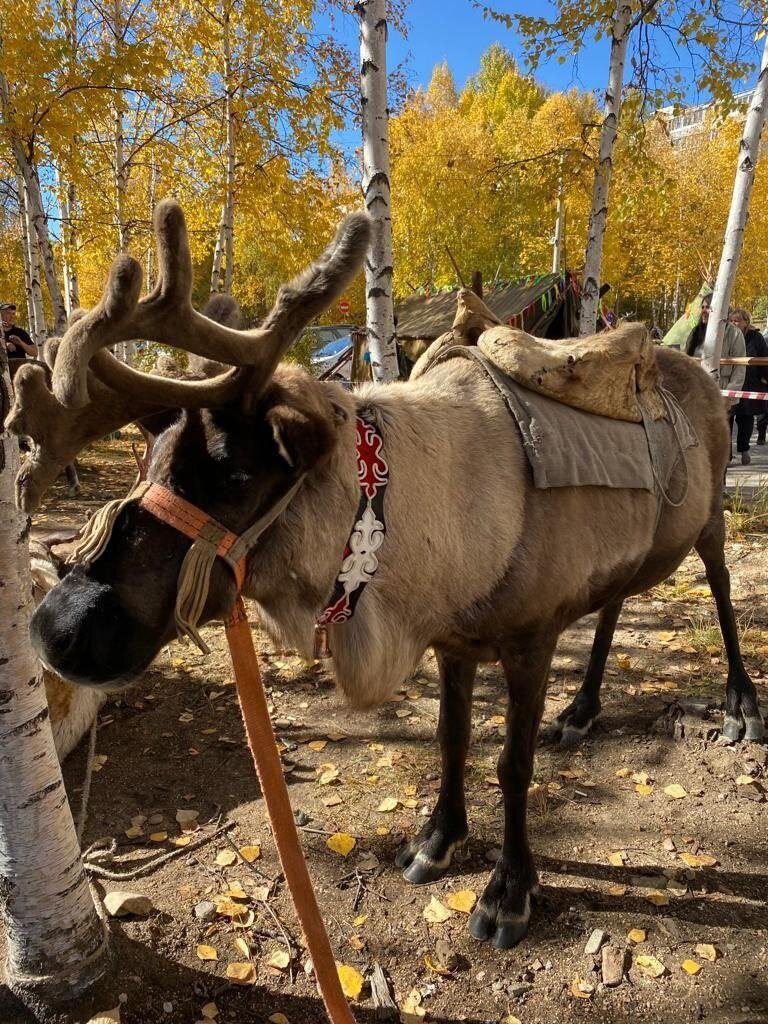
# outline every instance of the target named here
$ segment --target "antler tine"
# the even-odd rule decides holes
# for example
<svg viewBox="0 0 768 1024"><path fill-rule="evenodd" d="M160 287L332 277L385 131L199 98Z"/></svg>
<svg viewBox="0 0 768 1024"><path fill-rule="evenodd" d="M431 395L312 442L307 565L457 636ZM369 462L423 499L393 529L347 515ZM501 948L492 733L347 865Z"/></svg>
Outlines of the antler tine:
<svg viewBox="0 0 768 1024"><path fill-rule="evenodd" d="M91 358L101 347L135 337L132 315L137 307L142 281L142 268L134 258L124 254L114 260L101 301L96 307L70 325L58 345L53 372L52 390L58 401L67 408L82 408L88 404L87 370Z"/></svg>
<svg viewBox="0 0 768 1024"><path fill-rule="evenodd" d="M167 199L162 201L156 206L153 217L153 226L157 259L157 282L155 287L139 307L148 307L159 302L177 304L182 307L190 307L193 283L193 273L191 256L184 214L178 203L172 200Z"/></svg>

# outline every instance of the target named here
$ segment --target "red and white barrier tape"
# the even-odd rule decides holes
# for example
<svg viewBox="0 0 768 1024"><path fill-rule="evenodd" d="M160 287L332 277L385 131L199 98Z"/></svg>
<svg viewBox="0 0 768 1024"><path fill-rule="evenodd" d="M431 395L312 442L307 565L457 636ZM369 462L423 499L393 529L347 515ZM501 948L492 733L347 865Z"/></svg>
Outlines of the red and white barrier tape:
<svg viewBox="0 0 768 1024"><path fill-rule="evenodd" d="M760 400L768 402L768 392L758 392L724 389L720 391L722 396L736 398L744 398L756 400Z"/></svg>

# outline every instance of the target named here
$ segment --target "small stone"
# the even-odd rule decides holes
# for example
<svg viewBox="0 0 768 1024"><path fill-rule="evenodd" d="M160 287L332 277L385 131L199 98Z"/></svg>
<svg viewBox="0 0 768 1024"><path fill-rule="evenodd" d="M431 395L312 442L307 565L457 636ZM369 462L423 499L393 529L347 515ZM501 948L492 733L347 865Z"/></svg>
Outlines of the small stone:
<svg viewBox="0 0 768 1024"><path fill-rule="evenodd" d="M626 949L610 944L602 947L602 958L601 971L603 984L607 987L615 987L621 984L623 979L625 969L626 957Z"/></svg>
<svg viewBox="0 0 768 1024"><path fill-rule="evenodd" d="M585 947L585 954L589 956L593 956L597 954L608 937L606 933L601 929L595 929L590 935Z"/></svg>
<svg viewBox="0 0 768 1024"><path fill-rule="evenodd" d="M670 852L676 852L676 846L674 841L671 837L667 837L663 842L662 846L665 851Z"/></svg>
<svg viewBox="0 0 768 1024"><path fill-rule="evenodd" d="M530 970L535 971L533 972L538 972L544 969L544 965L542 961L537 958L530 965Z"/></svg>
<svg viewBox="0 0 768 1024"><path fill-rule="evenodd" d="M106 894L104 898L104 905L110 917L120 917L130 915L146 917L155 909L150 899L143 895L125 891L116 890Z"/></svg>
<svg viewBox="0 0 768 1024"><path fill-rule="evenodd" d="M216 905L210 901L202 901L195 905L193 913L200 922L206 923L214 920L216 916Z"/></svg>
<svg viewBox="0 0 768 1024"><path fill-rule="evenodd" d="M294 811L294 818L297 826L302 827L307 825L312 820L310 816L302 810L298 809Z"/></svg>
<svg viewBox="0 0 768 1024"><path fill-rule="evenodd" d="M170 1002L163 1002L163 1011L167 1014L173 1013L173 1004Z"/></svg>
<svg viewBox="0 0 768 1024"><path fill-rule="evenodd" d="M507 990L510 997L515 998L519 998L527 994L531 990L532 986L530 983L518 983L509 986Z"/></svg>

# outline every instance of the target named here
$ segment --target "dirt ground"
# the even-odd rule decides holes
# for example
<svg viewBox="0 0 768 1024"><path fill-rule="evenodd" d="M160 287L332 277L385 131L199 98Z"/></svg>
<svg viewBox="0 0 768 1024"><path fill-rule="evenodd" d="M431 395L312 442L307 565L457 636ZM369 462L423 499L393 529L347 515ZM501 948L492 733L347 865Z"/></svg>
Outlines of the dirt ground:
<svg viewBox="0 0 768 1024"><path fill-rule="evenodd" d="M494 771L503 731L504 685L499 666L484 666L478 679L467 786L471 834L466 851L441 882L417 889L406 884L392 862L397 847L418 828L435 799L439 767L435 742L439 689L432 655L395 699L370 715L347 711L323 667L304 663L255 635L303 843L337 959L366 978L353 1010L359 1022L376 1020L368 981L373 964L382 966L404 1020L533 1023L707 1021L729 1024L768 1022L768 834L766 803L768 748L763 745L724 746L716 738L726 669L711 600L697 559L690 557L672 580L627 604L610 658L601 718L591 737L576 751L539 747L529 829L544 892L525 942L505 953L469 938L466 910L485 885L501 836L503 810ZM194 647L174 643L134 688L107 704L102 714L85 842L114 836L119 848L112 870L123 870L163 851L177 856L134 882L100 884L146 894L155 908L148 917L110 920L115 971L88 1001L59 1012L28 1012L0 995L1 1024L84 1024L94 1011L120 1006L122 1024L194 1024L198 1021L306 1024L325 1021L280 872L243 734L222 629L205 631L213 653L205 659ZM729 559L748 668L768 704L768 533L729 542ZM126 489L134 473L125 441L95 447L82 464L84 499L72 502L56 487L39 522L64 523ZM594 623L586 619L562 637L554 665L545 722L571 700L586 664ZM626 958L623 982L611 989L602 983L601 954L584 951L595 929ZM192 843L228 823L229 831L191 853L176 818L178 809L199 811ZM83 744L64 765L71 802L78 807L86 758ZM197 919L194 907L230 892L207 922ZM327 846L337 833L355 843L346 857ZM225 974L238 962L251 984L234 984ZM235 850L260 846L260 855L248 864Z"/></svg>

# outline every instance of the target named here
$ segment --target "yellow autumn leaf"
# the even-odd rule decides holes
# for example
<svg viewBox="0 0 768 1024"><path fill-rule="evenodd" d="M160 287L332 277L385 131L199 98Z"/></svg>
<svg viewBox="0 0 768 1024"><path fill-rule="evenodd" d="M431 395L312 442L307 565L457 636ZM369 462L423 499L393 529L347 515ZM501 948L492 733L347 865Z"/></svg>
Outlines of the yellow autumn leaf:
<svg viewBox="0 0 768 1024"><path fill-rule="evenodd" d="M695 952L701 958L710 962L714 962L718 959L719 952L714 945L706 943L700 943L695 946Z"/></svg>
<svg viewBox="0 0 768 1024"><path fill-rule="evenodd" d="M467 914L471 913L477 901L477 896L472 890L463 890L455 893L452 893L448 896L446 901L449 908L456 911Z"/></svg>
<svg viewBox="0 0 768 1024"><path fill-rule="evenodd" d="M664 793L674 799L682 799L688 796L688 794L684 787L676 783L665 787L664 789Z"/></svg>
<svg viewBox="0 0 768 1024"><path fill-rule="evenodd" d="M716 858L710 855L701 855L684 852L679 854L680 859L690 867L694 868L709 867L715 866L718 863Z"/></svg>
<svg viewBox="0 0 768 1024"><path fill-rule="evenodd" d="M143 830L141 826L131 826L130 828L126 829L124 833L127 838L132 839L141 837L143 834Z"/></svg>
<svg viewBox="0 0 768 1024"><path fill-rule="evenodd" d="M149 836L150 841L158 843L164 842L168 837L168 832L163 831L151 833Z"/></svg>
<svg viewBox="0 0 768 1024"><path fill-rule="evenodd" d="M627 670L631 669L631 660L628 656L624 655L616 655L616 663L619 668L623 670Z"/></svg>
<svg viewBox="0 0 768 1024"><path fill-rule="evenodd" d="M427 968L436 974L443 976L447 976L451 973L447 967L437 962L431 956L426 956L424 961Z"/></svg>
<svg viewBox="0 0 768 1024"><path fill-rule="evenodd" d="M215 859L216 866L230 866L237 862L238 856L234 851L226 849L219 851Z"/></svg>
<svg viewBox="0 0 768 1024"><path fill-rule="evenodd" d="M657 906L665 906L670 904L670 898L666 893L656 890L655 890L648 893L645 898L650 902Z"/></svg>
<svg viewBox="0 0 768 1024"><path fill-rule="evenodd" d="M246 940L240 936L236 936L233 940L233 943L240 953L247 957L251 955L250 947Z"/></svg>
<svg viewBox="0 0 768 1024"><path fill-rule="evenodd" d="M333 764L325 764L320 767L317 781L319 785L326 786L339 779L339 769Z"/></svg>
<svg viewBox="0 0 768 1024"><path fill-rule="evenodd" d="M235 899L247 899L248 895L245 891L240 883L234 880L230 885L225 894L228 897Z"/></svg>
<svg viewBox="0 0 768 1024"><path fill-rule="evenodd" d="M636 958L635 963L642 972L654 978L661 977L666 971L664 964L656 957L649 955L641 955Z"/></svg>
<svg viewBox="0 0 768 1024"><path fill-rule="evenodd" d="M643 796L647 796L652 794L654 790L654 786L651 784L639 784L639 783L635 785L635 790L639 795Z"/></svg>
<svg viewBox="0 0 768 1024"><path fill-rule="evenodd" d="M364 981L362 974L353 967L344 964L336 963L337 971L342 990L347 998L357 1000L361 993Z"/></svg>
<svg viewBox="0 0 768 1024"><path fill-rule="evenodd" d="M285 1014L279 1013L275 1013L269 1016L268 1021L272 1024L289 1024L289 1019Z"/></svg>
<svg viewBox="0 0 768 1024"><path fill-rule="evenodd" d="M252 963L247 963L235 962L227 965L226 972L226 977L235 984L246 985L251 985L255 983L257 978L257 973L255 967Z"/></svg>
<svg viewBox="0 0 768 1024"><path fill-rule="evenodd" d="M687 959L682 962L681 967L683 971L690 975L697 975L702 969L701 965L695 961L690 959Z"/></svg>
<svg viewBox="0 0 768 1024"><path fill-rule="evenodd" d="M353 926L358 927L365 923L368 918L368 914L364 914L356 917L353 921Z"/></svg>
<svg viewBox="0 0 768 1024"><path fill-rule="evenodd" d="M216 913L224 917L233 918L239 918L244 916L248 913L248 909L245 905L233 902L231 899L219 898L216 901Z"/></svg>
<svg viewBox="0 0 768 1024"><path fill-rule="evenodd" d="M212 946L201 944L196 947L196 954L198 958L203 961L214 961L218 960L218 954L216 949Z"/></svg>
<svg viewBox="0 0 768 1024"><path fill-rule="evenodd" d="M265 966L281 971L288 968L290 961L290 956L288 951L282 947L271 950L264 959Z"/></svg>
<svg viewBox="0 0 768 1024"><path fill-rule="evenodd" d="M400 1007L401 1019L402 1024L417 1024L418 1021L425 1016L425 1009L421 1006L422 998L419 990L414 988L408 994L406 998Z"/></svg>
<svg viewBox="0 0 768 1024"><path fill-rule="evenodd" d="M615 776L619 778L624 778L628 777L631 773L631 769L627 768L628 767L624 767L619 769L615 772Z"/></svg>
<svg viewBox="0 0 768 1024"><path fill-rule="evenodd" d="M612 896L617 897L625 896L628 890L627 886L623 885L613 885L608 888L607 893Z"/></svg>
<svg viewBox="0 0 768 1024"><path fill-rule="evenodd" d="M426 921L437 924L442 923L449 919L452 915L452 911L449 909L433 895L428 905L424 909L423 916Z"/></svg>
<svg viewBox="0 0 768 1024"><path fill-rule="evenodd" d="M188 846L192 841L193 837L190 835L181 835L183 836L173 837L170 841L174 846L182 848Z"/></svg>
<svg viewBox="0 0 768 1024"><path fill-rule="evenodd" d="M627 937L628 941L634 944L639 944L645 942L647 933L644 929L634 928L628 932Z"/></svg>
<svg viewBox="0 0 768 1024"><path fill-rule="evenodd" d="M201 1009L201 1013L204 1019L209 1020L215 1020L219 1013L218 1007L215 1002L208 1002Z"/></svg>
<svg viewBox="0 0 768 1024"><path fill-rule="evenodd" d="M400 801L395 797L386 797L380 804L377 809L379 813L388 813L397 809Z"/></svg>
<svg viewBox="0 0 768 1024"><path fill-rule="evenodd" d="M261 847L257 844L244 846L238 849L238 851L243 860L248 863L252 863L260 858L261 854Z"/></svg>
<svg viewBox="0 0 768 1024"><path fill-rule="evenodd" d="M310 749L316 752L320 752L324 750L327 745L328 741L323 739L318 740L310 741L307 745Z"/></svg>
<svg viewBox="0 0 768 1024"><path fill-rule="evenodd" d="M329 837L326 843L327 847L332 851L346 858L355 847L357 842L353 836L345 833L336 833Z"/></svg>
<svg viewBox="0 0 768 1024"><path fill-rule="evenodd" d="M757 779L751 776L745 774L741 774L736 779L736 786L745 786L755 784L757 784Z"/></svg>
<svg viewBox="0 0 768 1024"><path fill-rule="evenodd" d="M571 992L574 997L584 1000L590 999L594 992L594 986L577 975L574 975L571 984Z"/></svg>
<svg viewBox="0 0 768 1024"><path fill-rule="evenodd" d="M509 1014L502 1019L501 1024L521 1024L520 1019L513 1015Z"/></svg>
<svg viewBox="0 0 768 1024"><path fill-rule="evenodd" d="M619 851L615 851L610 854L608 859L610 864L617 867L623 867L628 858L626 851L621 850Z"/></svg>

